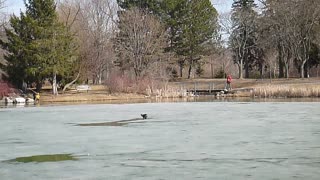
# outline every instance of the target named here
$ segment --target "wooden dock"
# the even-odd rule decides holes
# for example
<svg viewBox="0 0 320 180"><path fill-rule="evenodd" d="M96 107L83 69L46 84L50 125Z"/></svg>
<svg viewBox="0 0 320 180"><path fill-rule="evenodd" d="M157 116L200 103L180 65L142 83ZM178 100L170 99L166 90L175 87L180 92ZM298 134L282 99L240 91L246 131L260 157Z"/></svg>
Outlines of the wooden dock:
<svg viewBox="0 0 320 180"><path fill-rule="evenodd" d="M180 88L185 90L188 93L190 93L194 95L213 95L218 96L216 95L230 94L234 94L238 92L249 92L253 91L253 88L238 88L229 90L218 88L220 89L215 89L215 84L212 82L199 82L185 83L185 82L180 84ZM221 88L221 83L220 86Z"/></svg>
<svg viewBox="0 0 320 180"><path fill-rule="evenodd" d="M220 89L206 90L200 89L202 90L196 90L196 91L192 89L188 90L186 91L195 95L216 95L214 96L218 95L229 94L234 94L240 92L252 92L253 90L253 88L239 88L235 89L228 90L224 89Z"/></svg>
<svg viewBox="0 0 320 180"><path fill-rule="evenodd" d="M231 91L229 91L222 89L218 89L206 90L200 89L202 90L199 90L190 89L186 91L189 93L191 93L195 95L211 95L226 94L231 93Z"/></svg>

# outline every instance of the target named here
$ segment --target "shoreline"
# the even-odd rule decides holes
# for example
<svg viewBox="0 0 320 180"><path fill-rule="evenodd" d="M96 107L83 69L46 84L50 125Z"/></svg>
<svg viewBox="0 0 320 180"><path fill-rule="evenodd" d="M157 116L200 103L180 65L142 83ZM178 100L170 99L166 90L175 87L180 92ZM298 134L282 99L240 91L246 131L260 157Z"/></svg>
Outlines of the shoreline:
<svg viewBox="0 0 320 180"><path fill-rule="evenodd" d="M246 97L227 97L205 96L194 96L196 97L180 98L160 98L128 99L114 99L95 101L69 101L41 102L36 104L30 103L32 104L6 104L0 101L0 109L3 108L27 107L45 107L54 106L75 105L92 105L115 104L130 104L153 103L183 103L206 102L229 102L248 103L252 102L259 103L266 103L270 102L279 103L320 103L320 98L268 98Z"/></svg>
<svg viewBox="0 0 320 180"><path fill-rule="evenodd" d="M42 95L40 101L42 103L53 103L58 102L56 103L63 102L88 102L93 101L97 102L101 101L122 100L135 100L144 99L146 98L142 95L134 94L127 94L123 93L115 94L87 94L81 93L79 94L72 95L68 94L63 94L55 96L47 94Z"/></svg>
<svg viewBox="0 0 320 180"><path fill-rule="evenodd" d="M106 87L101 85L91 85L92 89L87 92L72 90L67 91L54 97L51 93L50 87L45 87L41 94L40 100L40 104L85 104L98 103L100 104L113 102L120 103L140 102L177 101L193 101L193 99L200 97L200 99L240 99L238 98L247 99L268 99L272 100L287 99L310 99L317 102L320 101L320 78L312 78L308 79L276 79L271 81L268 79L263 80L261 79L235 79L232 83L232 91L227 94L219 94L218 96L210 95L202 95L198 96L192 94L182 95L181 88L182 86L191 89L196 82L198 88L208 88L208 83L214 83L216 89L222 89L225 83L225 79L205 79L183 80L176 82L169 82L169 85L163 89L157 90L163 94L152 94L148 95L133 93L109 93ZM236 91L241 89L252 89L249 91ZM0 104L4 104L4 100L0 100Z"/></svg>

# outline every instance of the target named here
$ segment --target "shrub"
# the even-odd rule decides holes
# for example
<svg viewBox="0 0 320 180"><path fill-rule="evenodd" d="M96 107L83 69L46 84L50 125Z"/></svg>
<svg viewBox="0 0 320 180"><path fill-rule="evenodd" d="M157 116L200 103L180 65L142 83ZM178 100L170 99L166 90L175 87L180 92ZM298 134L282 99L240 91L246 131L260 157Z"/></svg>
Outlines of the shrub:
<svg viewBox="0 0 320 180"><path fill-rule="evenodd" d="M128 92L128 89L131 85L131 79L125 76L118 73L114 73L109 76L105 83L108 88L109 91L112 92Z"/></svg>
<svg viewBox="0 0 320 180"><path fill-rule="evenodd" d="M5 96L9 96L7 95L14 92L12 87L9 83L2 81L0 81L0 99L1 99Z"/></svg>
<svg viewBox="0 0 320 180"><path fill-rule="evenodd" d="M122 92L123 93L133 93L148 94L147 91L154 91L152 90L158 88L161 86L161 82L147 77L143 78L136 79L129 76L118 73L113 73L115 74L111 74L105 83L110 93Z"/></svg>
<svg viewBox="0 0 320 180"><path fill-rule="evenodd" d="M204 70L201 65L198 65L196 68L196 75L200 77L204 74Z"/></svg>
<svg viewBox="0 0 320 180"><path fill-rule="evenodd" d="M167 72L166 70L167 74L171 75L170 76L170 79L174 79L178 78L178 73L176 69L174 68L167 68Z"/></svg>
<svg viewBox="0 0 320 180"><path fill-rule="evenodd" d="M225 73L223 69L224 68L220 68L216 74L215 73L215 78L225 78Z"/></svg>

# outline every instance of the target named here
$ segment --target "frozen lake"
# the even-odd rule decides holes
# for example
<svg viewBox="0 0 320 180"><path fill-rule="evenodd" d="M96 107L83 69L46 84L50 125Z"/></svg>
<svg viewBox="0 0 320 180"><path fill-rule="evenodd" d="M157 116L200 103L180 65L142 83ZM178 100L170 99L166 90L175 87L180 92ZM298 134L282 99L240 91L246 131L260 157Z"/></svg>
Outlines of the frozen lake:
<svg viewBox="0 0 320 180"><path fill-rule="evenodd" d="M316 102L190 102L174 103L111 104L55 106L19 108L0 108L0 179L172 179L254 179L291 179L299 179L318 180L320 176L320 103ZM70 160L60 161L40 162L34 159L27 162L21 162L18 158L43 155L58 155L56 154L73 156ZM147 113L149 118L143 121L140 116L141 113Z"/></svg>

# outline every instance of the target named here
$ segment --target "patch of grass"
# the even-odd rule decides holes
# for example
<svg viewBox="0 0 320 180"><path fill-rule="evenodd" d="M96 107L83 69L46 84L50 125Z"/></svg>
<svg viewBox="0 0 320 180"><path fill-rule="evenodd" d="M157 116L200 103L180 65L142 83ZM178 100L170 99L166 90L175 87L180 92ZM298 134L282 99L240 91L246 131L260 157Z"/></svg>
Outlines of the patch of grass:
<svg viewBox="0 0 320 180"><path fill-rule="evenodd" d="M138 121L140 120L144 120L141 118L137 118L133 119L125 120L115 121L109 122L93 123L89 123L77 124L77 126L122 126L126 125L130 123L135 123L146 122L144 121Z"/></svg>

